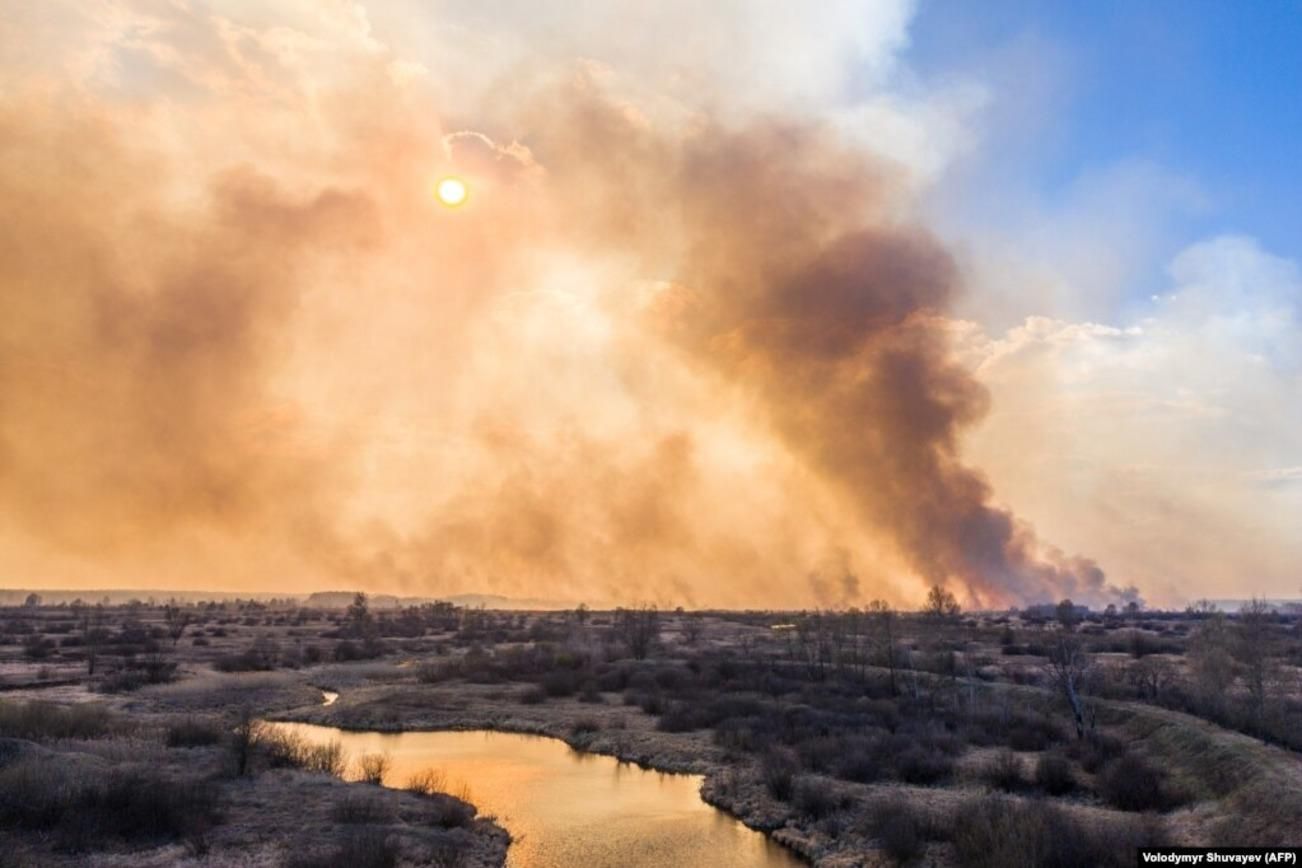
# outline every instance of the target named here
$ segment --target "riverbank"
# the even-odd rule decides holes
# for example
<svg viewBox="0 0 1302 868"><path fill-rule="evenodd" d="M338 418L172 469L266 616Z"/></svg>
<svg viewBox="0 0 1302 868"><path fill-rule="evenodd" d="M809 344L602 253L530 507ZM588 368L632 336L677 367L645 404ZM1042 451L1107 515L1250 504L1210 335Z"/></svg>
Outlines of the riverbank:
<svg viewBox="0 0 1302 868"><path fill-rule="evenodd" d="M563 741L573 749L606 756L662 772L702 776L701 799L786 847L806 862L827 866L876 864L862 860L872 841L857 830L840 828L836 841L824 830L799 826L797 813L768 794L756 763L730 755L714 743L708 732L667 733L656 729L655 718L623 703L617 694L602 694L596 703L559 698L528 704L519 688L470 684L426 685L395 666L393 673L382 673L372 666L368 679L329 679L329 672L318 673L315 680L340 696L330 705L301 706L269 715L269 719L319 724L347 730L388 732L488 730L545 736ZM857 852L857 862L842 859L847 852ZM387 676L394 680L374 684L374 678ZM356 681L347 687L340 681Z"/></svg>

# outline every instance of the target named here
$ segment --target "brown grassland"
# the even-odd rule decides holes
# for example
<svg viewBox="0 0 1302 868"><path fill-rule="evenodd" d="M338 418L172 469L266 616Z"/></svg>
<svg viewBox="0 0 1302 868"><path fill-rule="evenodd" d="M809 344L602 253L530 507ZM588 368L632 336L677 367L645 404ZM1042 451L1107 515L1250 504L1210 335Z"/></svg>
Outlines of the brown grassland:
<svg viewBox="0 0 1302 868"><path fill-rule="evenodd" d="M1205 608L1177 613L1072 609L964 615L937 604L931 612L897 613L884 606L837 612L488 611L437 604L376 611L360 598L347 610L306 609L292 602L21 606L0 613L0 865L500 866L511 840L499 825L441 787L434 771L425 785L402 790L369 785L357 759L273 733L260 720L297 720L353 729L494 729L551 735L577 748L660 769L704 774L702 797L820 866L1128 866L1143 843L1289 845L1302 825L1302 637L1299 618L1254 605L1230 616Z"/></svg>

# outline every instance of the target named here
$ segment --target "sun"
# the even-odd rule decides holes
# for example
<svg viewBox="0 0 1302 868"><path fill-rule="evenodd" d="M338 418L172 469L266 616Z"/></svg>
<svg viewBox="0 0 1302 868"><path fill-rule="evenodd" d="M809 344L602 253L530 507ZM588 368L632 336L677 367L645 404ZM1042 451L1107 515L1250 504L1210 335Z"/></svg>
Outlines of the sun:
<svg viewBox="0 0 1302 868"><path fill-rule="evenodd" d="M469 194L466 184L457 177L446 177L439 181L436 188L436 194L441 203L449 207L455 207L463 204Z"/></svg>

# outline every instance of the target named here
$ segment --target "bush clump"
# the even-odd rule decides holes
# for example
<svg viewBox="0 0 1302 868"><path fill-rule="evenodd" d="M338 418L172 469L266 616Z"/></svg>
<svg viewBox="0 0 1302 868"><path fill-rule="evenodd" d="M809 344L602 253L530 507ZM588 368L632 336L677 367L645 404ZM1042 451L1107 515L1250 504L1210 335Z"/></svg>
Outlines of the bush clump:
<svg viewBox="0 0 1302 868"><path fill-rule="evenodd" d="M445 828L464 828L471 824L477 812L474 806L463 799L449 794L446 776L443 771L435 768L430 768L414 774L408 781L405 788L409 792L431 799L436 812L435 823Z"/></svg>
<svg viewBox="0 0 1302 868"><path fill-rule="evenodd" d="M794 781L799 768L797 761L789 752L781 750L770 750L761 758L761 778L770 795L781 801L789 801L793 795Z"/></svg>
<svg viewBox="0 0 1302 868"><path fill-rule="evenodd" d="M917 858L925 848L925 827L915 811L899 803L888 803L872 817L872 830L878 839L882 848L897 864L904 865Z"/></svg>
<svg viewBox="0 0 1302 868"><path fill-rule="evenodd" d="M1166 784L1165 775L1136 754L1128 753L1107 765L1099 776L1098 783L1100 795L1111 804L1121 810L1139 812L1154 810L1164 810L1172 806L1175 800Z"/></svg>
<svg viewBox="0 0 1302 868"><path fill-rule="evenodd" d="M377 786L383 784L383 779L390 766L390 758L384 753L369 753L361 756L358 761L359 781Z"/></svg>
<svg viewBox="0 0 1302 868"><path fill-rule="evenodd" d="M915 744L908 748L896 758L894 765L896 775L899 780L909 783L927 785L938 783L949 778L953 774L954 763L953 759L939 750L931 749Z"/></svg>
<svg viewBox="0 0 1302 868"><path fill-rule="evenodd" d="M347 759L341 744L336 741L320 744L311 743L299 735L265 724L253 724L252 746L270 768L293 768L308 772L343 777L347 764Z"/></svg>
<svg viewBox="0 0 1302 868"><path fill-rule="evenodd" d="M185 748L215 745L221 741L224 732L217 722L194 717L187 717L168 724L165 736L165 742L168 747L181 747Z"/></svg>
<svg viewBox="0 0 1302 868"><path fill-rule="evenodd" d="M1039 868L1044 865L1059 868L1121 868L1134 865L1135 848L1160 844L1161 835L1154 827L1138 822L1112 823L1104 827L1087 826L1055 805L1042 801L1020 801L1007 797L976 799L961 807L953 817L952 836L958 863L963 868Z"/></svg>
<svg viewBox="0 0 1302 868"><path fill-rule="evenodd" d="M52 832L64 848L80 850L101 846L106 839L137 840L186 838L199 841L220 819L215 788L201 781L175 781L147 772L113 770L103 774L74 770L49 759L22 759L0 770L0 826Z"/></svg>
<svg viewBox="0 0 1302 868"><path fill-rule="evenodd" d="M393 814L388 805L373 794L365 793L360 794L348 793L334 804L331 810L331 817L336 822L344 824L384 824L392 821Z"/></svg>
<svg viewBox="0 0 1302 868"><path fill-rule="evenodd" d="M849 800L837 793L833 787L826 782L810 778L802 778L794 785L793 804L802 814L816 820L821 819L849 805Z"/></svg>
<svg viewBox="0 0 1302 868"><path fill-rule="evenodd" d="M1075 785L1069 760L1060 753L1052 751L1043 754L1038 758L1035 770L1035 783L1049 794L1055 796L1061 796L1071 791Z"/></svg>
<svg viewBox="0 0 1302 868"><path fill-rule="evenodd" d="M570 727L570 733L575 736L591 734L600 731L602 728L600 721L592 717L577 718Z"/></svg>
<svg viewBox="0 0 1302 868"><path fill-rule="evenodd" d="M26 703L0 702L0 736L4 736L31 740L90 739L102 737L110 733L113 721L108 710L101 706L87 703L68 706L57 705L51 702L34 700Z"/></svg>
<svg viewBox="0 0 1302 868"><path fill-rule="evenodd" d="M984 771L984 778L993 786L1001 790L1010 792L1022 787L1022 762L1016 753L1008 749L1003 749L998 751L990 761Z"/></svg>
<svg viewBox="0 0 1302 868"><path fill-rule="evenodd" d="M286 863L287 868L337 868L342 865L351 868L396 868L400 855L398 844L381 829L363 828L349 830L339 837L334 845L328 850L298 854Z"/></svg>

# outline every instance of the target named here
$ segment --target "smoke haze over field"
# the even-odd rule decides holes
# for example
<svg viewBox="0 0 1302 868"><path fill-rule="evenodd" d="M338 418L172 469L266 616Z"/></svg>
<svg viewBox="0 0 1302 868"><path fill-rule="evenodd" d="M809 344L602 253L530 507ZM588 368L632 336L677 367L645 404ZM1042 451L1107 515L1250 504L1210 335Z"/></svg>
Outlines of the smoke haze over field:
<svg viewBox="0 0 1302 868"><path fill-rule="evenodd" d="M736 64L724 69L687 41L669 58L624 42L620 20L555 34L517 9L491 21L453 3L419 19L439 22L400 36L401 3L370 21L361 6L340 2L276 7L138 2L108 5L94 15L72 4L13 15L0 32L0 220L0 566L15 585L203 586L266 591L354 585L403 594L486 592L535 597L743 606L860 604L873 596L913 602L935 581L984 606L1062 598L1098 603L1119 597L1097 563L1043 543L960 453L963 435L989 412L988 391L953 351L952 305L963 290L959 265L916 215L917 190L939 157L905 161L911 112L874 103L852 123L801 108L836 91L834 70L811 62L799 76L750 62L771 49L753 33L732 33L726 9L700 14L701 31L738 44ZM884 77L908 14L884 9L846 44L826 53L815 38L802 50L831 66L843 52ZM450 173L466 179L471 198L453 211L432 197L434 181ZM688 15L670 5L649 33Z"/></svg>

